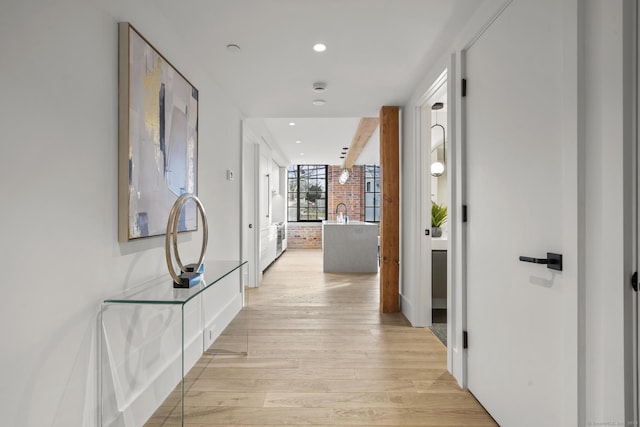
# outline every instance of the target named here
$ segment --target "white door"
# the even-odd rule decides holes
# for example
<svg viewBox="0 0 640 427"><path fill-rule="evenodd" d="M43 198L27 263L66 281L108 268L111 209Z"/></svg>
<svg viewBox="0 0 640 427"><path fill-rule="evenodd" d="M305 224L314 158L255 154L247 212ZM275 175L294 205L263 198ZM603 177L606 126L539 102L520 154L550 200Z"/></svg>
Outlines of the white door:
<svg viewBox="0 0 640 427"><path fill-rule="evenodd" d="M514 0L466 52L466 182L468 212L467 281L468 387L501 426L563 426L563 405L576 400L576 384L565 384L566 355L575 350L563 344L566 296L567 288L562 272L552 270L543 265L521 262L519 256L546 258L547 252L562 254L569 263L575 262L575 254L563 253L563 141L562 136L563 104L563 2L555 0L525 1Z"/></svg>

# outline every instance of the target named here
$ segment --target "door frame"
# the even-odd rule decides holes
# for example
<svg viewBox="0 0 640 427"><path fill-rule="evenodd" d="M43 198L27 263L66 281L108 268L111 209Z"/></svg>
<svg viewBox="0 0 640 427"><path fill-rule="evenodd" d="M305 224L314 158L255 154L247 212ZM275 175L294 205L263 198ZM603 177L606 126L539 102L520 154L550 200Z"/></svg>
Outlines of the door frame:
<svg viewBox="0 0 640 427"><path fill-rule="evenodd" d="M455 121L457 104L455 96L456 88L448 76L455 76L455 56L452 55L449 63L434 81L426 92L419 98L414 107L415 123L415 141L417 141L418 161L417 171L420 181L418 188L418 197L420 204L419 230L431 229L431 200L430 196L431 182L430 166L431 162L431 106L437 93L446 85L447 99L447 126L446 133L447 185L448 229L447 252L447 368L462 386L464 382L462 340L461 305L456 301L460 290L455 260L460 258L459 252L461 247L458 237L460 228L458 201L459 193L457 184L459 180L458 176L460 172L458 167L456 141ZM432 257L431 237L425 239L421 234L420 245L420 259L419 286L416 293L416 317L425 325L432 325Z"/></svg>
<svg viewBox="0 0 640 427"><path fill-rule="evenodd" d="M257 174L259 157L259 139L243 119L242 126L242 205L241 243L243 247L242 254L248 262L248 266L245 270L245 274L243 278L243 284L247 287L258 287L260 282L259 257L259 243L258 200L258 179ZM252 225L251 232L249 230L249 225Z"/></svg>
<svg viewBox="0 0 640 427"><path fill-rule="evenodd" d="M431 182L429 170L431 154L430 148L431 144L431 119L429 106L437 93L447 81L447 70L444 70L420 99L416 103L414 107L415 126L416 156L417 166L416 171L419 178L419 183L416 187L420 216L418 220L420 231L429 229L429 236L420 232L419 257L419 284L415 289L415 300L411 303L415 308L414 326L430 326L432 322L432 288L431 227L430 220L431 216L430 207Z"/></svg>
<svg viewBox="0 0 640 427"><path fill-rule="evenodd" d="M631 260L631 270L637 273L640 266L640 150L639 134L638 130L640 121L640 66L638 62L640 58L640 24L640 8L635 5L633 31L635 35L633 41L631 62L632 66L632 80L634 87L632 91L633 97L631 104L633 112L631 147L632 157L632 172L633 176L631 194L632 217L631 224L632 229ZM633 365L632 369L633 381L633 421L637 426L640 421L640 292L636 292L632 302L632 320L631 344L633 351Z"/></svg>

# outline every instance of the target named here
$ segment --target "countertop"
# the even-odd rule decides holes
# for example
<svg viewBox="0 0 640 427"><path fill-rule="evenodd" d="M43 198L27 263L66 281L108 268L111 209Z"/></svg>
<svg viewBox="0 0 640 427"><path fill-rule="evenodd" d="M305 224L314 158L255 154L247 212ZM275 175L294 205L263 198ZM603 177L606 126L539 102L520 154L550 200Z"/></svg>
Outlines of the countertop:
<svg viewBox="0 0 640 427"><path fill-rule="evenodd" d="M445 237L441 237L439 238L432 238L431 242L432 248L432 250L447 250L448 243L448 239Z"/></svg>
<svg viewBox="0 0 640 427"><path fill-rule="evenodd" d="M346 222L338 222L334 220L324 220L323 223L325 225L336 225L340 226L349 225L372 225L377 226L378 224L366 222L364 221L359 221L355 220Z"/></svg>

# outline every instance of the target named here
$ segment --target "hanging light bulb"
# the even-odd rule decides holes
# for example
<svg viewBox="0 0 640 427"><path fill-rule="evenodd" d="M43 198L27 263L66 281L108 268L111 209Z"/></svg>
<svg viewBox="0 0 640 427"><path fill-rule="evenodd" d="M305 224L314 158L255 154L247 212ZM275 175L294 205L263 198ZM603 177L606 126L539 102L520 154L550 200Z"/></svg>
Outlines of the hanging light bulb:
<svg viewBox="0 0 640 427"><path fill-rule="evenodd" d="M431 164L431 172L432 176L437 177L441 176L444 172L445 168L444 164L441 162L437 161Z"/></svg>
<svg viewBox="0 0 640 427"><path fill-rule="evenodd" d="M435 127L441 127L443 134L443 162L437 161L431 164L431 175L435 177L439 177L443 174L445 170L446 152L446 141L445 128L441 125L437 123L437 110L443 109L444 105L442 102L433 103L432 110L436 111L436 124L430 127L432 129Z"/></svg>
<svg viewBox="0 0 640 427"><path fill-rule="evenodd" d="M347 169L343 169L339 178L339 183L341 184L345 184L347 181L349 177L349 172Z"/></svg>

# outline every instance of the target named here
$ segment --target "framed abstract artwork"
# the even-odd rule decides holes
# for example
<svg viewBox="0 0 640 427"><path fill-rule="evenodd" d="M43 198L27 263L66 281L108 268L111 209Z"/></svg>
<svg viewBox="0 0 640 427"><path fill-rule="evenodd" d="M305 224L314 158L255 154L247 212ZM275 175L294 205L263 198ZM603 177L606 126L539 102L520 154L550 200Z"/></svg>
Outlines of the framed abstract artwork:
<svg viewBox="0 0 640 427"><path fill-rule="evenodd" d="M165 234L170 210L177 198L184 193L197 193L198 117L198 90L175 68L128 22L120 22L119 27L119 241L124 242L136 239ZM197 213L195 205L186 205L179 220L179 231L193 231L197 229Z"/></svg>

